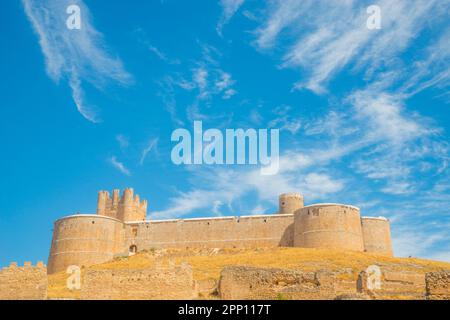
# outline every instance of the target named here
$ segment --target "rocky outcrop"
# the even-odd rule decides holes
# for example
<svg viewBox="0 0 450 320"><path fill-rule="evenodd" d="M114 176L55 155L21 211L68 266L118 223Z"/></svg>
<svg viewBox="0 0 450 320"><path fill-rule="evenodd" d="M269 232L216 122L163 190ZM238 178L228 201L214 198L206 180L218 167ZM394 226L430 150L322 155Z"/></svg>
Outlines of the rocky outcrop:
<svg viewBox="0 0 450 320"><path fill-rule="evenodd" d="M426 273L426 295L427 299L432 300L450 300L450 270L445 271Z"/></svg>

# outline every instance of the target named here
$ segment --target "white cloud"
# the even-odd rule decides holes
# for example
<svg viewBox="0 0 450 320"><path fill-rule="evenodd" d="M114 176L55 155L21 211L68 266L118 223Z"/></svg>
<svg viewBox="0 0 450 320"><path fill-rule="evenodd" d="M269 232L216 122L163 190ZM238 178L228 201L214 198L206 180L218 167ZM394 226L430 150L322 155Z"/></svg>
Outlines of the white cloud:
<svg viewBox="0 0 450 320"><path fill-rule="evenodd" d="M198 62L199 67L195 68L192 73L192 81L182 79L177 82L178 86L188 91L191 91L196 88L198 91L197 100L209 100L216 95L222 95L222 99L227 100L238 92L232 87L235 83L230 74L215 66L216 62L212 63L205 62L213 58L209 57L203 61Z"/></svg>
<svg viewBox="0 0 450 320"><path fill-rule="evenodd" d="M223 72L222 73L220 77L216 82L215 84L216 88L220 91L223 91L227 89L233 85L234 84L234 80L232 80L231 76L229 73Z"/></svg>
<svg viewBox="0 0 450 320"><path fill-rule="evenodd" d="M88 120L94 123L98 122L97 114L93 105L87 106L85 102L85 95L83 90L81 81L76 72L70 75L69 84L72 91L72 97L76 106L77 110Z"/></svg>
<svg viewBox="0 0 450 320"><path fill-rule="evenodd" d="M368 139L375 140L386 140L395 145L403 143L436 133L435 130L425 127L427 121L423 118L417 115L406 115L403 110L403 102L401 97L374 90L370 88L358 91L348 97L354 108L356 121L361 120L370 126L367 129Z"/></svg>
<svg viewBox="0 0 450 320"><path fill-rule="evenodd" d="M57 82L63 79L68 81L72 92L72 96L79 112L87 119L92 122L98 122L99 118L94 108L87 103L85 97L82 83L87 82L96 87L103 87L109 80L123 85L132 83L132 76L124 68L120 59L111 55L107 50L104 43L102 34L97 31L92 23L92 18L89 10L82 0L46 0L40 1L22 0L25 12L39 38L39 43L45 58L47 73L51 79ZM70 16L66 14L67 6L76 4L81 8L81 30L69 30L66 26L66 19Z"/></svg>
<svg viewBox="0 0 450 320"><path fill-rule="evenodd" d="M358 70L366 67L366 76L370 77L375 70L396 64L397 55L403 52L428 24L428 16L434 16L437 20L440 9L439 1L431 0L392 1L388 0L381 0L376 4L382 8L382 30L369 30L366 26L367 15L366 8L372 3L368 1L359 1L351 0L335 2L324 0L307 0L303 1L289 0L279 0L271 2L267 9L267 16L265 22L256 32L257 36L256 44L258 48L266 50L275 46L284 48L283 67L298 68L306 72L306 79L300 81L296 84L296 88L306 88L318 93L325 93L326 85L334 76L346 66L352 66Z"/></svg>
<svg viewBox="0 0 450 320"><path fill-rule="evenodd" d="M191 174L191 184L194 188L187 192L178 192L169 202L169 207L153 214L159 218L170 218L184 216L201 209L215 210L217 201L231 205L238 203L247 195L256 192L257 205L250 207L246 206L240 210L243 214L252 214L255 207L264 203L276 204L279 194L285 192L300 191L310 200L324 199L327 195L338 192L344 188L344 181L332 177L323 173L307 172L308 167L313 163L317 165L322 161L327 161L327 159L318 159L308 160L300 154L290 154L280 159L281 164L289 162L289 166L280 165L280 170L277 176L264 176L260 174L260 169L249 166L243 167L209 167L205 166L193 169L187 168Z"/></svg>
<svg viewBox="0 0 450 320"><path fill-rule="evenodd" d="M154 139L150 139L150 140L145 148L143 149L139 163L141 165L143 165L146 158L150 151L155 150L156 150L158 143L159 139L157 138L152 138Z"/></svg>
<svg viewBox="0 0 450 320"><path fill-rule="evenodd" d="M222 35L222 32L223 28L231 19L243 4L245 0L220 0L220 4L222 8L222 15L217 25L216 29L219 35Z"/></svg>
<svg viewBox="0 0 450 320"><path fill-rule="evenodd" d="M366 149L364 156L354 160L352 165L359 173L363 173L367 178L377 180L386 180L386 186L381 188L381 192L397 195L405 195L413 193L422 181L416 179L416 174L423 174L421 161L429 157L438 162L432 166L428 162L428 171L438 169L448 156L448 149L445 142L439 136L441 129L435 126L430 119L413 112L408 112L404 105L405 96L401 93L387 93L378 82L354 93L346 99L352 107L352 116L348 120L349 125L359 127L355 134L350 137L361 141Z"/></svg>
<svg viewBox="0 0 450 320"><path fill-rule="evenodd" d="M151 43L148 39L147 33L146 33L144 29L140 28L137 28L134 32L136 36L138 41L142 44L152 53L159 59L164 62L173 65L177 65L181 63L181 61L177 59L173 59L169 58L167 54L157 47Z"/></svg>
<svg viewBox="0 0 450 320"><path fill-rule="evenodd" d="M158 48L152 45L149 45L148 48L151 52L155 54L158 58L164 61L168 61L168 60L165 54L161 52Z"/></svg>
<svg viewBox="0 0 450 320"><path fill-rule="evenodd" d="M202 96L204 93L204 91L208 84L208 72L204 67L200 67L200 68L195 69L193 75L193 80L199 90L200 90Z"/></svg>
<svg viewBox="0 0 450 320"><path fill-rule="evenodd" d="M273 119L269 121L268 126L270 128L276 128L281 130L285 130L289 132L294 135L301 129L302 125L302 121L294 116L291 115L292 107L286 105L282 105L277 107L272 112L276 115Z"/></svg>
<svg viewBox="0 0 450 320"><path fill-rule="evenodd" d="M424 231L424 225L418 226L395 228L393 234L393 243L395 255L401 257L420 257L442 259L447 257L443 256L444 252L433 252L432 250L437 244L450 241L449 234L435 230L431 232Z"/></svg>
<svg viewBox="0 0 450 320"><path fill-rule="evenodd" d="M119 144L120 148L122 149L126 149L129 145L129 141L127 137L121 134L117 134L119 135L116 135L116 139Z"/></svg>
<svg viewBox="0 0 450 320"><path fill-rule="evenodd" d="M257 44L261 49L269 48L275 45L277 38L282 30L290 25L306 12L307 12L312 4L312 2L310 1L284 0L286 1L271 1L268 10L268 16L267 20L261 28L257 32L258 35Z"/></svg>
<svg viewBox="0 0 450 320"><path fill-rule="evenodd" d="M326 115L314 121L296 118L288 119L289 114L279 114L270 124L294 129L294 133L304 133L302 143L312 145L313 140L322 147L304 147L302 156L313 162L322 155L323 159L342 159L349 155L349 166L379 185L379 191L400 196L409 195L420 188L422 181L417 179L418 171L426 167L428 172L442 173L448 166L448 148L440 135L441 131L431 120L407 109L405 101L414 94L432 86L445 89L450 80L450 61L449 28L434 29L439 39L431 41L425 50L415 50L417 60L412 63L403 60L402 54L413 45L415 39L428 27L435 27L444 20L449 5L435 0L392 1L382 0L376 4L381 7L382 30L369 30L366 26L367 13L366 9L373 2L352 0L335 2L323 0L275 0L268 3L262 18L263 22L256 31L256 47L262 51L272 50L281 57L282 67L301 69L302 78L296 84L297 88L307 88L321 95L327 91L327 85L340 71L360 72L368 85L351 93L340 101L350 109L335 107ZM283 126L297 120L298 126ZM332 156L322 154L328 151Z"/></svg>
<svg viewBox="0 0 450 320"><path fill-rule="evenodd" d="M235 89L227 89L226 91L225 89L223 96L221 97L225 100L227 100L233 97L237 92Z"/></svg>
<svg viewBox="0 0 450 320"><path fill-rule="evenodd" d="M421 60L415 61L408 73L404 74L405 81L400 90L410 96L431 87L448 88L450 81L450 45L448 40L450 37L450 27L447 27L438 40L435 41L425 49L424 57Z"/></svg>
<svg viewBox="0 0 450 320"><path fill-rule="evenodd" d="M177 110L176 91L176 86L178 85L182 86L171 76L167 76L159 82L161 89L157 94L162 100L164 104L165 108L170 115L172 121L177 125L183 126L184 122L181 120Z"/></svg>
<svg viewBox="0 0 450 320"><path fill-rule="evenodd" d="M258 205L254 207L250 212L251 215L259 215L266 214L267 209L265 208L261 205Z"/></svg>
<svg viewBox="0 0 450 320"><path fill-rule="evenodd" d="M305 178L304 182L309 192L315 195L313 198L319 198L324 195L331 193L335 193L341 190L344 186L343 182L338 180L334 180L329 176L324 174L310 173Z"/></svg>
<svg viewBox="0 0 450 320"><path fill-rule="evenodd" d="M412 186L407 182L395 182L390 184L388 184L390 185L381 189L382 192L395 195L400 195L411 194L416 191L410 187Z"/></svg>
<svg viewBox="0 0 450 320"><path fill-rule="evenodd" d="M449 262L450 264L450 248L448 248L441 251L428 256L427 258L431 259L432 260Z"/></svg>
<svg viewBox="0 0 450 320"><path fill-rule="evenodd" d="M220 51L213 47L205 44L200 44L202 53L201 58L194 62L189 69L189 73L183 72L174 73L165 77L160 83L161 91L159 94L165 104L166 108L171 115L173 121L178 125L183 123L183 117L179 112L177 105L177 98L179 94L188 93L191 97L192 101L186 109L186 116L188 120L204 120L216 117L210 109L213 99L218 98L222 100L226 100L230 99L238 93L234 86L236 81L232 77L232 75L221 68L219 61L221 57ZM209 115L205 115L204 108L207 108Z"/></svg>
<svg viewBox="0 0 450 320"><path fill-rule="evenodd" d="M212 211L214 215L221 215L220 207L223 205L222 201L218 200L214 201L213 202Z"/></svg>
<svg viewBox="0 0 450 320"><path fill-rule="evenodd" d="M132 175L131 174L131 172L127 169L123 163L118 160L117 159L115 156L112 156L112 157L108 159L112 166L118 170L122 173L128 176Z"/></svg>

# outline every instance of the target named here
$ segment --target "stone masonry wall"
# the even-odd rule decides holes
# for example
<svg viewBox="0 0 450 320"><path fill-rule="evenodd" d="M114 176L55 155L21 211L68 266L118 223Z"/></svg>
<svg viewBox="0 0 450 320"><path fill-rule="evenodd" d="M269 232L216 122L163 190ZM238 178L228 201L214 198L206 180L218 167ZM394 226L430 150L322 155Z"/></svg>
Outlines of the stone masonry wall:
<svg viewBox="0 0 450 320"><path fill-rule="evenodd" d="M443 271L441 272L434 272L426 274L426 294L428 300L450 300L450 271Z"/></svg>
<svg viewBox="0 0 450 320"><path fill-rule="evenodd" d="M47 297L47 267L41 262L34 266L33 266L28 262L22 267L18 267L16 263L12 263L9 267L3 268L0 272L0 300L45 300Z"/></svg>
<svg viewBox="0 0 450 320"><path fill-rule="evenodd" d="M370 272L364 271L360 273L358 281L358 291L367 295L374 299L380 299L385 300L396 299L419 300L425 299L425 274L409 271L401 271L391 270L384 268L380 268L379 286L375 285L370 287L371 280L367 278L371 277Z"/></svg>
<svg viewBox="0 0 450 320"><path fill-rule="evenodd" d="M136 245L138 251L145 249L156 248L183 247L201 247L218 248L235 247L239 248L252 247L284 246L289 247L293 246L293 214L287 214L285 215L274 215L239 217L231 217L204 219L170 220L166 221L152 221L144 223L134 224L128 224L126 239L128 246Z"/></svg>
<svg viewBox="0 0 450 320"><path fill-rule="evenodd" d="M126 247L124 247L124 226L122 222L112 218L96 215L76 215L63 218L55 222L51 247L48 262L48 270L50 274L66 270L69 265L77 265L79 267L102 263L113 259L114 255L126 251Z"/></svg>
<svg viewBox="0 0 450 320"><path fill-rule="evenodd" d="M88 300L143 300L162 299L166 300L179 299L191 299L195 297L196 293L195 283L193 279L192 269L187 265L182 265L178 267L157 267L142 269L128 269L118 270L100 269L102 270L91 269L87 270L81 288L81 299Z"/></svg>
<svg viewBox="0 0 450 320"><path fill-rule="evenodd" d="M296 300L359 299L388 300L396 300L400 299L411 300L436 299L450 299L450 272L428 273L425 280L425 274L409 271L398 271L380 267L379 280L377 286L373 280L373 273L363 270L357 280L352 269L335 271L325 270L314 272L303 272L299 270L261 268L242 266L229 266L222 270L218 288L221 299L229 300L238 299L258 300L259 299L268 300L279 299Z"/></svg>
<svg viewBox="0 0 450 320"><path fill-rule="evenodd" d="M390 229L390 223L388 219L382 218L362 217L361 219L363 235L365 252L384 255L389 256L393 256L393 252L392 245Z"/></svg>
<svg viewBox="0 0 450 320"><path fill-rule="evenodd" d="M286 299L293 300L305 300L334 299L336 295L334 287L336 280L334 273L324 272L303 272L294 270L280 269L272 269L238 266L231 266L222 269L219 285L219 293L221 299L230 300L240 299L257 300L261 299L266 300Z"/></svg>
<svg viewBox="0 0 450 320"><path fill-rule="evenodd" d="M324 248L341 249L357 251L364 251L364 245L362 231L360 212L358 208L346 205L332 204L321 204L319 205L313 205L302 208L295 213L294 242L294 247L315 248Z"/></svg>

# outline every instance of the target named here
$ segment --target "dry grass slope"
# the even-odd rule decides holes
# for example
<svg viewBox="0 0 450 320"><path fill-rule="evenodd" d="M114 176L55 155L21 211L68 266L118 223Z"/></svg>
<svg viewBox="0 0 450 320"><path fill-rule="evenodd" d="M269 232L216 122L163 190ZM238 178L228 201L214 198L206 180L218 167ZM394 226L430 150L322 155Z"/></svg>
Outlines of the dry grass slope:
<svg viewBox="0 0 450 320"><path fill-rule="evenodd" d="M218 280L222 269L226 266L241 265L260 267L296 269L304 271L316 271L322 269L337 271L350 268L354 271L349 276L356 280L360 271L375 263L381 267L385 266L392 270L405 271L412 271L423 273L450 269L450 263L420 259L406 258L393 258L357 252L317 249L289 248L260 248L256 249L183 249L152 250L145 251L131 257L117 258L110 262L95 266L89 268L110 269L145 268L158 264L165 265L172 263L179 265L184 262L188 263L192 267L194 274L194 279L198 281L211 279ZM67 273L62 272L49 276L48 298L61 299L68 298L77 299L80 295L80 291L71 291L66 288Z"/></svg>

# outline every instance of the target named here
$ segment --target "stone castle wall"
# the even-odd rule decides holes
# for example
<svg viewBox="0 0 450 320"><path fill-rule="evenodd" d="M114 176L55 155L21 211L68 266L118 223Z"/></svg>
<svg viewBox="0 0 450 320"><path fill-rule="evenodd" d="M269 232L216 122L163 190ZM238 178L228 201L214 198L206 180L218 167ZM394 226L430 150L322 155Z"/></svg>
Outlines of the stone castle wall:
<svg viewBox="0 0 450 320"><path fill-rule="evenodd" d="M48 263L48 273L53 273L66 270L69 265L85 266L97 264L111 260L115 254L121 253L125 251L124 242L124 226L122 222L116 219L97 215L76 215L64 218L55 222L52 243Z"/></svg>
<svg viewBox="0 0 450 320"><path fill-rule="evenodd" d="M400 271L395 267L378 266L378 278L370 267L359 273L359 278L354 278L358 271L351 268L333 270L319 269L305 272L300 269L269 268L244 266L228 266L222 269L219 280L213 279L194 281L192 268L186 263L176 266L169 260L168 264L162 260L152 266L144 268L128 268L112 269L96 267L85 269L82 279L79 299L87 300L105 299L118 300L185 299L208 298L257 300L264 299L302 300L327 299L351 300L360 299L387 300L391 299L424 300L450 300L450 270L424 273L419 270L411 271L404 270ZM47 298L47 290L48 282L45 264L39 262L35 267L28 263L19 268L15 262L0 271L0 300L43 300ZM376 286L375 279L380 280Z"/></svg>
<svg viewBox="0 0 450 320"><path fill-rule="evenodd" d="M133 189L126 189L121 198L118 190L114 190L112 199L106 191L99 191L96 215L76 215L56 220L49 259L49 274L65 270L69 265L85 266L102 263L111 260L114 256L132 254L138 251L155 248L188 248L197 247L222 248L271 247L276 246L314 248L332 248L345 250L364 251L379 254L392 255L389 220L361 218L359 209L353 206L336 204L321 204L304 207L303 196L297 193L282 194L279 198L279 209L277 214L256 216L252 216L166 220L162 221L151 220L145 221L147 202L133 195Z"/></svg>
<svg viewBox="0 0 450 320"><path fill-rule="evenodd" d="M36 266L33 266L28 262L22 267L17 266L17 263L13 263L8 267L3 268L0 272L0 300L43 300L47 298L47 288L48 284L47 279L47 269L43 263L39 262Z"/></svg>
<svg viewBox="0 0 450 320"><path fill-rule="evenodd" d="M294 244L295 247L313 248L329 248L360 251L364 251L364 245L362 233L361 219L359 209L352 206L333 204L319 204L305 207L297 211L295 215Z"/></svg>
<svg viewBox="0 0 450 320"><path fill-rule="evenodd" d="M425 274L411 271L401 270L403 271L394 270L382 267L380 269L379 282L379 286L373 285L371 289L369 285L375 279L373 271L367 273L367 270L360 273L357 285L358 291L366 294L373 299L384 300L394 299L421 300L425 299L425 289L426 285Z"/></svg>
<svg viewBox="0 0 450 320"><path fill-rule="evenodd" d="M322 270L315 272L303 272L299 270L252 267L246 266L229 266L222 270L218 288L220 298L225 300L246 299L252 300L281 299L292 300L337 299L342 300L357 299L390 300L394 299L419 300L450 300L450 271L423 273L409 271L400 271L381 267L377 286L373 285L374 275L366 271L362 271L356 280L352 269L336 271Z"/></svg>
<svg viewBox="0 0 450 320"><path fill-rule="evenodd" d="M303 272L294 270L282 269L272 269L241 266L230 266L222 270L218 289L221 299L228 300L239 300L243 299L254 300L274 300L278 299L299 300L315 300L332 299L336 296L334 286L336 278L334 274L326 272Z"/></svg>
<svg viewBox="0 0 450 320"><path fill-rule="evenodd" d="M129 247L134 245L140 250L154 248L187 247L231 248L236 247L261 247L284 246L289 247L293 246L292 232L294 219L292 214L274 215L201 219L195 219L160 221L152 221L127 225L127 236L126 241Z"/></svg>
<svg viewBox="0 0 450 320"><path fill-rule="evenodd" d="M145 300L162 299L166 300L179 299L193 299L196 295L196 290L192 270L188 265L177 266L160 268L156 267L143 269L122 269L118 270L102 269L91 269L87 270L83 281L81 293L81 299L86 300Z"/></svg>
<svg viewBox="0 0 450 320"><path fill-rule="evenodd" d="M426 273L426 295L428 300L450 300L450 272L449 270L446 271Z"/></svg>
<svg viewBox="0 0 450 320"><path fill-rule="evenodd" d="M389 220L382 218L362 217L361 221L362 225L363 236L365 251L369 253L381 254L388 256L393 256L392 243L391 241L390 226Z"/></svg>

